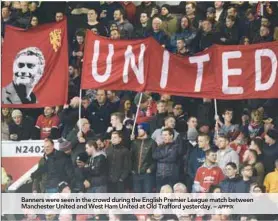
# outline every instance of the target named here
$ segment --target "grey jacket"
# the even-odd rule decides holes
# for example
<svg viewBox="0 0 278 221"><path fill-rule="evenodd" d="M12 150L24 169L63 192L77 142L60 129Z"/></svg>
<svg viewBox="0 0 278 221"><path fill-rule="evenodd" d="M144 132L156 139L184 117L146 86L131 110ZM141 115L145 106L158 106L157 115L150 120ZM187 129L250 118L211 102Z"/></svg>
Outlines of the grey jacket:
<svg viewBox="0 0 278 221"><path fill-rule="evenodd" d="M217 161L219 166L222 170L225 175L225 168L226 164L230 162L234 162L237 166L238 168L239 164L239 157L236 151L235 151L230 147L228 147L224 150L218 150L217 155Z"/></svg>

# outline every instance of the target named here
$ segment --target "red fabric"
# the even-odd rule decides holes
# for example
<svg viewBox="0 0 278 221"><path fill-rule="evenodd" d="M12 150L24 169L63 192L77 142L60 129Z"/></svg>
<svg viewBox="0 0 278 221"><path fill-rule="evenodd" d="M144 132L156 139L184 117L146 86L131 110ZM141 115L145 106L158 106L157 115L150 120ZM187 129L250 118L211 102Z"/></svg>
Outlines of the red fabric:
<svg viewBox="0 0 278 221"><path fill-rule="evenodd" d="M2 104L3 107L22 108L36 108L50 106L62 105L66 103L68 91L68 52L67 29L67 21L64 20L58 23L52 23L39 26L33 29L24 30L10 26L6 27L2 61L2 88L5 87L11 83L13 79L13 64L18 52L29 47L37 47L43 54L45 61L45 65L43 74L33 91L37 99L37 103L31 104ZM60 45L58 40L54 36L60 37Z"/></svg>
<svg viewBox="0 0 278 221"><path fill-rule="evenodd" d="M245 152L248 148L248 145L244 144L245 145L238 145L235 143L230 143L230 147L232 148L239 154L240 162L241 164L243 161L243 156Z"/></svg>
<svg viewBox="0 0 278 221"><path fill-rule="evenodd" d="M151 37L137 40L111 40L107 38L95 35L88 30L86 38L85 54L82 72L82 89L134 90L138 92L147 91L161 93L166 93L191 97L200 97L222 99L276 98L278 98L277 63L278 47L278 41L274 42L244 46L240 45L234 46L225 46L215 45L201 53L192 57L180 57L165 50ZM203 75L200 71L197 79L197 70L201 70L201 65L196 64L205 58L210 60L203 62ZM262 76L261 84L269 82L271 83L269 88L264 87L259 84L260 80L260 72ZM242 87L238 90L230 92L228 89L232 87ZM258 80L256 80L256 65L258 70ZM135 60L132 56L130 61L127 56L134 54ZM270 57L264 56L260 56L260 52L264 55L268 53ZM227 58L232 55L239 58ZM255 82L257 82L257 90L255 90ZM270 73L274 73L272 78L270 78ZM169 63L166 59L162 61L169 56ZM166 74L168 73L168 77L162 77ZM111 66L106 66L106 63L111 64ZM139 56L141 59L138 66ZM107 55L110 50L110 56Z"/></svg>
<svg viewBox="0 0 278 221"><path fill-rule="evenodd" d="M50 135L51 131L52 128L54 127L58 128L58 127L60 123L59 117L56 115L51 116L53 117L48 118L43 115L40 115L37 120L36 125L36 127L40 128L41 133L40 134L40 139L44 139L48 137Z"/></svg>
<svg viewBox="0 0 278 221"><path fill-rule="evenodd" d="M221 168L217 167L208 168L203 166L201 167L199 167L196 173L195 181L197 181L199 182L201 187L205 188L207 192L212 184L215 185L219 184L224 178L223 172L222 172Z"/></svg>
<svg viewBox="0 0 278 221"><path fill-rule="evenodd" d="M126 16L128 20L132 23L135 19L136 13L136 5L135 7L134 3L130 2L126 5L126 4L123 3L125 2L121 2L122 7L123 7L126 12Z"/></svg>

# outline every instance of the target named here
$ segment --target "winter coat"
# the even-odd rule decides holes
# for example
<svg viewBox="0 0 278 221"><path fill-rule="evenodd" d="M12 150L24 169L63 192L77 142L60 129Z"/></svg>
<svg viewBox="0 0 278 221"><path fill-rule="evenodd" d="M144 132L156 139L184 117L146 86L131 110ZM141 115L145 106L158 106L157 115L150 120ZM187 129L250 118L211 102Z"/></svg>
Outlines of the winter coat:
<svg viewBox="0 0 278 221"><path fill-rule="evenodd" d="M152 134L155 130L163 127L164 125L164 120L168 115L168 113L160 113L156 114L149 122L150 126L150 134Z"/></svg>
<svg viewBox="0 0 278 221"><path fill-rule="evenodd" d="M111 103L107 101L106 102L105 104L100 106L96 99L95 101L94 101L90 104L89 108L91 115L89 121L90 119L92 129L94 130L96 134L104 134L108 127L109 127L110 121L110 116L113 110L111 110Z"/></svg>
<svg viewBox="0 0 278 221"><path fill-rule="evenodd" d="M233 178L227 178L220 183L221 191L221 192L226 193L235 193L236 189L236 184L240 181L240 177L235 177Z"/></svg>
<svg viewBox="0 0 278 221"><path fill-rule="evenodd" d="M88 176L89 182L90 182L92 187L107 185L108 171L108 165L106 153L103 151L99 151L95 155L91 157L89 162L89 166L90 167L86 168L88 172Z"/></svg>
<svg viewBox="0 0 278 221"><path fill-rule="evenodd" d="M217 152L217 161L219 166L225 174L225 168L228 162L234 162L238 167L239 163L239 157L236 151L234 151L231 147L227 147L227 148L223 150L219 149Z"/></svg>
<svg viewBox="0 0 278 221"><path fill-rule="evenodd" d="M176 121L176 123L175 130L179 133L185 133L187 129L187 125L188 115L186 112L185 114L183 114L177 117L175 117Z"/></svg>
<svg viewBox="0 0 278 221"><path fill-rule="evenodd" d="M146 26L142 26L142 24L141 23L136 26L135 29L135 38L144 38L149 37L152 30L151 23L148 21Z"/></svg>
<svg viewBox="0 0 278 221"><path fill-rule="evenodd" d="M33 191L35 190L39 192L40 188L40 192L44 192L46 187L47 188L56 188L60 182L65 181L69 183L69 184L74 183L74 170L73 165L70 159L70 157L63 152L55 150L53 152L48 155L45 155L40 159L38 168L31 176L34 182L33 183Z"/></svg>
<svg viewBox="0 0 278 221"><path fill-rule="evenodd" d="M152 153L153 159L157 161L156 166L157 167L156 172L156 176L159 177L165 178L166 177L177 177L179 173L179 167L178 158L181 152L181 148L178 144L174 143L170 143L168 144L164 144L155 148L153 154Z"/></svg>
<svg viewBox="0 0 278 221"><path fill-rule="evenodd" d="M259 33L260 28L261 24L261 23L260 19L255 19L255 20L248 23L248 38L251 39L251 43L253 39L256 34Z"/></svg>
<svg viewBox="0 0 278 221"><path fill-rule="evenodd" d="M135 174L145 174L148 169L150 169L152 173L155 171L155 162L152 157L152 153L156 147L157 146L155 142L150 138L148 138L141 140L142 139L137 139L133 141L132 140L131 147L132 173Z"/></svg>
<svg viewBox="0 0 278 221"><path fill-rule="evenodd" d="M80 143L78 139L77 135L79 131L80 130L76 127L70 132L66 138L66 140L70 141L72 146L72 151L71 156L73 164L75 164L76 159L79 154L83 152L85 152L85 146L86 142L90 140L94 140L96 136L93 130L88 131L87 134L84 134L82 131L83 137L85 140L85 142L84 143Z"/></svg>
<svg viewBox="0 0 278 221"><path fill-rule="evenodd" d="M188 174L193 180L194 178L199 167L200 167L204 164L205 160L205 153L197 144L194 148L192 145L188 158ZM191 143L187 144L190 145L190 144Z"/></svg>
<svg viewBox="0 0 278 221"><path fill-rule="evenodd" d="M74 127L75 127L78 120L79 112L78 108L72 108L70 105L70 107L65 109L60 113L59 117L61 122L63 126L63 128L62 137L66 137Z"/></svg>
<svg viewBox="0 0 278 221"><path fill-rule="evenodd" d="M263 148L263 158L262 162L265 168L265 174L269 173L274 171L275 166L274 164L276 159L278 159L278 141L275 141L277 142L270 146L266 144L265 144Z"/></svg>
<svg viewBox="0 0 278 221"><path fill-rule="evenodd" d="M255 35L255 37L253 39L253 43L252 41L253 45L255 43L261 43L272 42L273 40L273 36L271 35L263 37L260 36L260 34L259 34Z"/></svg>
<svg viewBox="0 0 278 221"><path fill-rule="evenodd" d="M236 183L235 188L235 192L233 193L249 193L250 191L250 186L254 181L250 179L251 180L245 181L242 179L241 179L237 182Z"/></svg>
<svg viewBox="0 0 278 221"><path fill-rule="evenodd" d="M220 34L220 38L226 38L226 41L224 42L221 41L220 40L221 44L230 45L235 45L239 43L239 33L238 29L235 25L235 23L232 28L230 28L226 27L226 26L221 29Z"/></svg>
<svg viewBox="0 0 278 221"><path fill-rule="evenodd" d="M131 170L131 158L130 151L125 147L120 144L116 145L112 145L106 149L107 158L108 164L108 180L111 182L116 183L114 182L124 181L128 176Z"/></svg>
<svg viewBox="0 0 278 221"><path fill-rule="evenodd" d="M190 48L189 49L191 48L190 45L193 40L196 36L196 31L192 29L184 29L180 32L176 33L171 36L170 40L169 45L168 47L171 52L175 52L177 49L177 40L181 38L184 39L186 46Z"/></svg>
<svg viewBox="0 0 278 221"><path fill-rule="evenodd" d="M32 133L34 130L34 123L32 119L28 117L23 117L22 121L20 125L18 125L13 122L9 125L9 129L10 135L12 134L16 134L17 136L16 142L17 141L23 140L27 140L31 139Z"/></svg>
<svg viewBox="0 0 278 221"><path fill-rule="evenodd" d="M195 45L195 52L199 52L202 51L216 43L216 37L215 33L211 32L203 32L199 31L195 39L193 44Z"/></svg>
<svg viewBox="0 0 278 221"><path fill-rule="evenodd" d="M161 129L159 129L155 130L151 136L152 139L159 145L163 143L162 133L164 128L163 126ZM176 141L179 135L179 134L174 128L174 141Z"/></svg>
<svg viewBox="0 0 278 221"><path fill-rule="evenodd" d="M171 14L166 15L168 16L161 16L162 23L161 28L169 37L174 34L177 30L177 19L176 17L171 15Z"/></svg>

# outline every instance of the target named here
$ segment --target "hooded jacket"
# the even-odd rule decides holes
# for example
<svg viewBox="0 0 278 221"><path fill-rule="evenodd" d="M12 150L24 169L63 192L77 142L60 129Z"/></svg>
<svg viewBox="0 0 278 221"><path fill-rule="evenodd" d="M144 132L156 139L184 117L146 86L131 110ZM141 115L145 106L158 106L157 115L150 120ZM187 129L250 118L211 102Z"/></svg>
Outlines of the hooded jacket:
<svg viewBox="0 0 278 221"><path fill-rule="evenodd" d="M217 152L217 160L219 167L222 169L223 173L228 162L234 162L237 166L238 168L239 162L239 157L236 151L235 151L230 147L228 147L223 150L219 149Z"/></svg>
<svg viewBox="0 0 278 221"><path fill-rule="evenodd" d="M100 151L95 154L95 155L91 157L89 163L89 167L86 168L88 173L88 178L90 182L92 187L107 185L108 171L107 155L104 151Z"/></svg>
<svg viewBox="0 0 278 221"><path fill-rule="evenodd" d="M125 147L120 144L116 145L112 145L106 149L107 158L108 164L108 180L111 182L115 183L120 181L124 181L128 176L131 170L131 158L130 151Z"/></svg>
<svg viewBox="0 0 278 221"><path fill-rule="evenodd" d="M153 158L157 161L156 166L157 164L156 175L157 177L161 177L163 178L168 177L177 176L179 167L178 158L181 152L181 149L178 144L173 142L174 143L163 144L160 146L156 147L152 154Z"/></svg>
<svg viewBox="0 0 278 221"><path fill-rule="evenodd" d="M137 139L131 142L131 150L132 168L132 172L135 174L145 174L148 168L153 173L155 169L155 162L152 157L152 153L156 147L157 146L155 142L150 138L145 138L147 139Z"/></svg>

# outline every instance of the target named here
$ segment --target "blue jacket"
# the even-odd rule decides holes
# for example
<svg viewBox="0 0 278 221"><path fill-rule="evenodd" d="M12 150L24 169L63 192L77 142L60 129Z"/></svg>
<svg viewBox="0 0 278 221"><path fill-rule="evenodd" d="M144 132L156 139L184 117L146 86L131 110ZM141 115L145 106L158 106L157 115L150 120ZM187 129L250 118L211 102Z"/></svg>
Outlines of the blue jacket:
<svg viewBox="0 0 278 221"><path fill-rule="evenodd" d="M236 188L237 184L240 180L240 178L239 177L235 177L233 178L227 178L220 183L221 191L221 192L226 193L234 193L236 192Z"/></svg>
<svg viewBox="0 0 278 221"><path fill-rule="evenodd" d="M235 189L234 193L249 193L250 189L250 187L251 183L255 182L250 179L249 181L245 181L242 179L240 180L239 181L235 183Z"/></svg>
<svg viewBox="0 0 278 221"><path fill-rule="evenodd" d="M204 164L205 160L205 153L198 145L194 147L193 147L190 153L189 152L188 161L188 175L193 179L194 179L198 168Z"/></svg>
<svg viewBox="0 0 278 221"><path fill-rule="evenodd" d="M151 32L151 36L161 45L167 45L168 41L168 38L165 32L164 31L160 31L158 32Z"/></svg>

